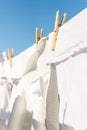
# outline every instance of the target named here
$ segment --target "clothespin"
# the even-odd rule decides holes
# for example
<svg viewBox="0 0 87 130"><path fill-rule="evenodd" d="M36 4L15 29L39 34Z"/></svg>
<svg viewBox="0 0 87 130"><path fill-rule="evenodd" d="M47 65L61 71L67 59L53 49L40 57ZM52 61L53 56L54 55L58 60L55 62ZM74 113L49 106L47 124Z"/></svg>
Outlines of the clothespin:
<svg viewBox="0 0 87 130"><path fill-rule="evenodd" d="M14 48L12 48L12 53L11 58L15 57L14 56Z"/></svg>
<svg viewBox="0 0 87 130"><path fill-rule="evenodd" d="M41 27L40 34L40 40L43 36L43 29Z"/></svg>
<svg viewBox="0 0 87 130"><path fill-rule="evenodd" d="M65 12L62 19L60 23L60 13L61 12L57 11L56 16L54 30L53 37L51 49L53 52L55 50L56 42L58 34L59 28L61 26L65 23L66 18L67 14Z"/></svg>
<svg viewBox="0 0 87 130"><path fill-rule="evenodd" d="M12 68L12 56L10 52L10 49L8 47L7 54L8 58L10 62L10 68Z"/></svg>
<svg viewBox="0 0 87 130"><path fill-rule="evenodd" d="M38 28L36 26L36 46L38 46Z"/></svg>
<svg viewBox="0 0 87 130"><path fill-rule="evenodd" d="M39 36L38 29L36 26L36 46L38 46L38 41L42 38L43 34L43 29L41 28L40 34Z"/></svg>
<svg viewBox="0 0 87 130"><path fill-rule="evenodd" d="M53 37L51 49L53 52L55 50L56 42L59 29L59 23L60 17L60 13L61 12L57 11L56 16L54 28Z"/></svg>
<svg viewBox="0 0 87 130"><path fill-rule="evenodd" d="M64 24L66 20L67 13L64 13L63 17L60 24L61 26L64 25Z"/></svg>

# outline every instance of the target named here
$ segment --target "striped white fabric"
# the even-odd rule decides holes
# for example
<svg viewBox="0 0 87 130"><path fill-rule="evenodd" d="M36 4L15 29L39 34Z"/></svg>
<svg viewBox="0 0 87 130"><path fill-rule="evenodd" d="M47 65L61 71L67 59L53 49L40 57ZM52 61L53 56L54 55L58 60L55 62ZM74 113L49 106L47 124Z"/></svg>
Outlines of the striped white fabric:
<svg viewBox="0 0 87 130"><path fill-rule="evenodd" d="M50 77L48 87L47 93L46 104L46 130L59 130L59 121L58 117L59 113L59 99L58 92L57 81L56 66L53 64L51 64L49 65L50 69Z"/></svg>

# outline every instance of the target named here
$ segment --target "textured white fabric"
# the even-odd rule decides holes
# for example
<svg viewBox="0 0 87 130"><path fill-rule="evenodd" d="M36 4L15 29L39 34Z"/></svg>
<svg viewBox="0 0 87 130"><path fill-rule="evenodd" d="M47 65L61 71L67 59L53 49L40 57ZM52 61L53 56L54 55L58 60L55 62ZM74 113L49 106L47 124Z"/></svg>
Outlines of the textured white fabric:
<svg viewBox="0 0 87 130"><path fill-rule="evenodd" d="M59 130L59 117L58 119L59 113L59 105L60 103L58 93L57 78L56 70L56 66L52 64L50 64L50 74L48 88L47 92L46 105L46 129L49 130Z"/></svg>
<svg viewBox="0 0 87 130"><path fill-rule="evenodd" d="M44 107L45 113L46 123L45 121L46 125L46 130L55 129L53 130L58 130L59 128L59 117L58 119L59 111L59 105L60 103L58 93L57 79L56 66L54 64L50 64L48 67L47 74L49 76L46 76L46 74L41 77L40 79L42 94L44 102Z"/></svg>

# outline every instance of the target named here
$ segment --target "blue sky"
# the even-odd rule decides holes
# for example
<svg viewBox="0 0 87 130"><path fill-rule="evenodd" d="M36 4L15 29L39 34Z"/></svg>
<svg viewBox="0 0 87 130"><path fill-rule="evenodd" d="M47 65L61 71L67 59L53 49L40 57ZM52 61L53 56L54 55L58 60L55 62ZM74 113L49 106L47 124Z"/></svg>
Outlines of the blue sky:
<svg viewBox="0 0 87 130"><path fill-rule="evenodd" d="M38 29L43 28L44 32L43 35L45 36L49 34L49 33L53 31L55 18L56 12L58 10L60 10L60 14L62 18L63 13L66 12L67 14L67 21L73 17L85 8L87 7L87 0L0 0L0 53L4 52L2 51L7 51L7 48L14 48L15 52L15 56L16 55L23 51L33 44L35 43L35 28L38 27Z"/></svg>

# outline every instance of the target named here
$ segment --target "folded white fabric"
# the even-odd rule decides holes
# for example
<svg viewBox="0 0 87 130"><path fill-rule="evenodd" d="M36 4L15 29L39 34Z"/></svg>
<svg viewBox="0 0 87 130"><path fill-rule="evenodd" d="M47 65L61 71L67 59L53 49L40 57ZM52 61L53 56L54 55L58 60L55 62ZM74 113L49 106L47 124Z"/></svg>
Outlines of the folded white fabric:
<svg viewBox="0 0 87 130"><path fill-rule="evenodd" d="M46 38L42 38L39 42L35 52L34 53L30 58L27 64L25 71L22 75L22 77L26 75L28 73L36 69L37 67L37 63L38 59L43 52L45 48L46 44Z"/></svg>
<svg viewBox="0 0 87 130"><path fill-rule="evenodd" d="M55 52L49 52L49 54L48 58L46 62L48 63L46 64L52 63L59 64L69 59L70 58L74 57L80 54L85 53L87 52L87 41L85 40L83 40L81 41L74 46L71 47L66 49L67 50L63 50L62 52L53 51Z"/></svg>

